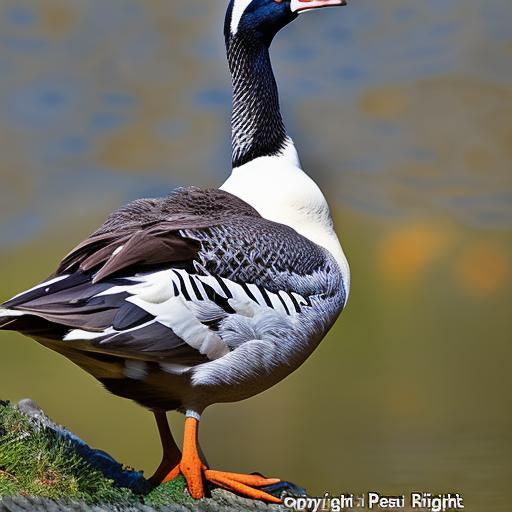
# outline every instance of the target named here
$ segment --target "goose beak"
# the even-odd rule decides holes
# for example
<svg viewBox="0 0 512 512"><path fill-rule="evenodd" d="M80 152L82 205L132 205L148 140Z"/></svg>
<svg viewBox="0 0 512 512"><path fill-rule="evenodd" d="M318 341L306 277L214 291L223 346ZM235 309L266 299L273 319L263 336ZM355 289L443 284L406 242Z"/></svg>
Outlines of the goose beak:
<svg viewBox="0 0 512 512"><path fill-rule="evenodd" d="M300 13L304 11L334 6L343 6L347 4L346 0L291 0L290 8L292 12Z"/></svg>

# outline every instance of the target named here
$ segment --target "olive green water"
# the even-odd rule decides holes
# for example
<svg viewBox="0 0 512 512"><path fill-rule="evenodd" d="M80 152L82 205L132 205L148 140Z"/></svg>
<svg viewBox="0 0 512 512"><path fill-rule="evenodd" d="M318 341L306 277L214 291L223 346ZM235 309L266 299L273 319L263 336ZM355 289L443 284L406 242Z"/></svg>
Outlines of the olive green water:
<svg viewBox="0 0 512 512"><path fill-rule="evenodd" d="M261 472L299 482L315 494L378 490L392 495L415 491L464 493L467 511L509 511L508 490L512 468L511 418L512 136L512 6L508 0L353 1L348 8L309 13L277 37L272 51L285 116L306 168L326 192L335 214L336 226L351 263L353 278L349 306L326 340L301 369L272 390L243 403L214 406L205 413L201 436L210 465L224 469ZM163 195L178 184L218 185L229 171L229 81L223 55L221 28L225 1L47 0L3 0L0 4L0 299L4 300L48 275L59 258L100 223L110 210L134 197ZM159 442L151 415L132 403L106 394L99 384L64 359L17 334L0 333L0 398L32 397L52 416L94 445L108 451L127 464L151 471L159 463ZM181 417L170 417L179 436Z"/></svg>

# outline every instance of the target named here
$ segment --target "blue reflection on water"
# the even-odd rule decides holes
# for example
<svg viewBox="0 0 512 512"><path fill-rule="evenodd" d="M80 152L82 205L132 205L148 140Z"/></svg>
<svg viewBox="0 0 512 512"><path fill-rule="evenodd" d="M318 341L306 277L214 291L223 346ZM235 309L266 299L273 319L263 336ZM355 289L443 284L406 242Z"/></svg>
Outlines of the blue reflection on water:
<svg viewBox="0 0 512 512"><path fill-rule="evenodd" d="M5 106L2 113L3 118L13 125L26 130L37 130L48 128L48 123L58 123L67 120L73 123L74 110L79 102L79 89L76 83L68 83L60 77L50 81L44 80L30 82L19 88L10 91L10 95L6 97Z"/></svg>
<svg viewBox="0 0 512 512"><path fill-rule="evenodd" d="M112 188L118 201L161 190L163 183L210 183L225 177L229 160L228 119L231 94L223 54L222 26L212 28L212 14L220 25L222 8L207 10L194 3L146 5L134 0L127 0L122 7L97 0L68 6L72 15L69 28L56 33L45 27L44 6L30 7L11 0L6 0L0 19L0 128L12 132L20 146L7 153L15 164L18 151L23 157L20 167L41 177L44 186L37 190L39 219L50 218L58 191L92 208L87 193ZM391 6L366 0L337 12L329 11L306 15L277 37L272 51L285 116L302 154L311 155L310 165L328 169L318 177L337 186L347 173L374 172L387 176L390 192L394 185L429 188L422 178L399 181L391 170L410 161L444 163L428 141L415 140L405 119L407 106L392 119L371 119L358 111L361 96L380 87L410 87L421 80L454 76L474 77L485 83L500 85L512 83L512 67L504 49L511 41L510 27L511 3L507 0L491 0L484 5L476 0L436 0L412 4L405 1ZM147 130L166 141L180 136L186 143L174 162L163 161L151 174L141 167L139 177L125 174L124 169L109 169L100 156L109 139L124 129L136 125L145 115ZM512 222L508 196L481 196L464 171L451 177L458 183L470 188L467 201L445 197L438 205L472 223L496 221L497 226ZM369 212L394 212L401 209L384 190L376 195L370 184L359 183L360 191L341 195L343 205ZM361 135L354 144L337 147L309 136L326 122L321 115L302 116L304 107L313 113L317 104L337 113L325 131L337 133L342 143L345 131L359 130ZM206 114L216 119L210 141L196 140L194 120ZM0 241L10 241L17 218L0 235ZM334 163L345 170L335 174L328 171ZM171 174L169 169L184 169L181 174ZM487 174L493 184L493 168ZM126 145L136 145L138 140L129 140ZM17 233L30 233L30 229L20 229ZM496 213L489 205L496 200ZM197 169L192 177L188 169Z"/></svg>
<svg viewBox="0 0 512 512"><path fill-rule="evenodd" d="M14 25L21 26L29 26L37 21L37 17L33 10L26 6L15 5L8 8L6 14L6 18L8 22Z"/></svg>
<svg viewBox="0 0 512 512"><path fill-rule="evenodd" d="M195 103L200 106L203 106L211 108L225 108L230 105L231 101L231 95L230 91L223 89L210 88L206 88L198 93L195 97Z"/></svg>

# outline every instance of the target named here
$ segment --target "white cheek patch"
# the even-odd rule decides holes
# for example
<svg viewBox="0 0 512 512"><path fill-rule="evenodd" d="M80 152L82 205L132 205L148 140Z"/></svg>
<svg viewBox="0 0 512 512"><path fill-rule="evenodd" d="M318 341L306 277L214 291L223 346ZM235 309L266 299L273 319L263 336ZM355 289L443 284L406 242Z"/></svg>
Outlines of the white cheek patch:
<svg viewBox="0 0 512 512"><path fill-rule="evenodd" d="M237 33L240 21L246 9L253 0L234 0L233 8L232 12L231 21L231 32L233 36Z"/></svg>

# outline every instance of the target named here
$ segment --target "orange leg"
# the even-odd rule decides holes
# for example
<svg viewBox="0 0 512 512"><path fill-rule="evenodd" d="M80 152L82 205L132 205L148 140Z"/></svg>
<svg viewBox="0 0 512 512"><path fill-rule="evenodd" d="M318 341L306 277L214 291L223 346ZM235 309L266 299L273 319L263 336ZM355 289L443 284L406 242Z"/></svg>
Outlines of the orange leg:
<svg viewBox="0 0 512 512"><path fill-rule="evenodd" d="M182 458L178 465L164 478L163 482L170 481L180 474L185 477L191 496L196 499L204 498L203 479L215 485L252 499L256 499L281 504L281 500L257 488L264 486L279 483L279 479L269 479L260 476L210 470L201 460L198 449L197 441L198 419L191 417L186 417Z"/></svg>

